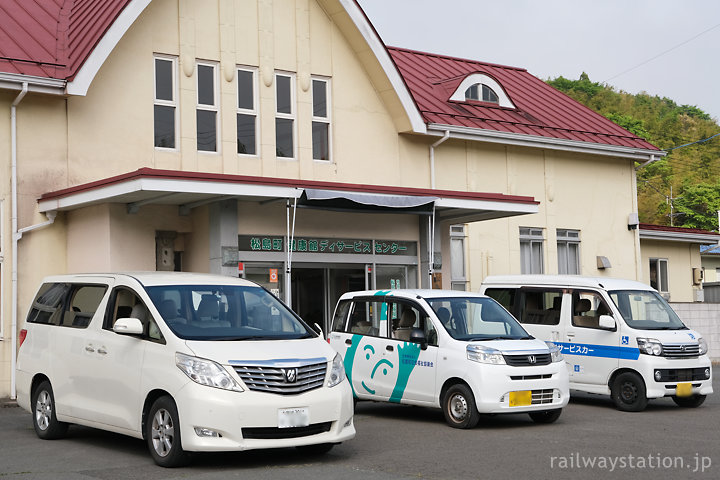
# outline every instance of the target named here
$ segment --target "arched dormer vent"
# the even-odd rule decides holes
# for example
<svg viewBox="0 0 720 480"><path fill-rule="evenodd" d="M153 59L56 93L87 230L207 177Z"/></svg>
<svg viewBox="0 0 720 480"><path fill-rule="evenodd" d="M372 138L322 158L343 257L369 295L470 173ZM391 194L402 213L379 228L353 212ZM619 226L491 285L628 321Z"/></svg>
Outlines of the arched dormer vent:
<svg viewBox="0 0 720 480"><path fill-rule="evenodd" d="M452 101L464 102L469 101L492 103L502 107L511 108L516 108L500 84L495 79L485 74L479 73L475 73L467 76L460 84L450 99Z"/></svg>

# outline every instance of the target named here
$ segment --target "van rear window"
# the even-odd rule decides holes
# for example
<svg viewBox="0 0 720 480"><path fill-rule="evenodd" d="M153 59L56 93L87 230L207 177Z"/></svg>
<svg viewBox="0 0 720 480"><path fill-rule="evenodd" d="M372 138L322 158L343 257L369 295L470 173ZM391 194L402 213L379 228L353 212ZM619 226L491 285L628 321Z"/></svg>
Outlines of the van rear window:
<svg viewBox="0 0 720 480"><path fill-rule="evenodd" d="M60 283L46 283L41 286L29 312L27 319L27 323L35 323L59 325L62 321L62 317L61 313L64 299L70 288L70 284Z"/></svg>

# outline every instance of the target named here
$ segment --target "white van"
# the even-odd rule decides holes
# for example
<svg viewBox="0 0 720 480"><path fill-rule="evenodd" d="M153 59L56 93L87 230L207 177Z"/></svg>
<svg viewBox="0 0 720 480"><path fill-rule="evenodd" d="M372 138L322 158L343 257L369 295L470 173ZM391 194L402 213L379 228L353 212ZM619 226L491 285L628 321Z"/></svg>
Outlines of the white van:
<svg viewBox="0 0 720 480"><path fill-rule="evenodd" d="M536 423L550 423L556 421L569 399L568 376L559 349L553 345L533 338L495 301L487 297L465 292L436 290L384 290L353 292L343 294L336 307L329 342L343 357L344 366L356 398L442 408L447 424L456 428L472 428L479 422L479 413L528 413Z"/></svg>
<svg viewBox="0 0 720 480"><path fill-rule="evenodd" d="M40 439L61 438L70 422L146 439L153 461L166 468L187 462L187 452L227 451L295 446L319 454L354 436L352 392L345 376L341 359L317 333L267 291L251 282L229 277L197 274L152 272L133 274L96 274L46 277L34 300L20 335L17 369L17 399L20 406L32 413L34 428Z"/></svg>
<svg viewBox="0 0 720 480"><path fill-rule="evenodd" d="M571 390L610 395L618 409L625 411L642 411L646 406L649 398L672 397L676 404L683 407L698 407L712 391L711 362L707 355L707 344L698 332L688 329L658 292L642 283L622 279L543 275L488 276L482 286L481 292L495 299L516 317L531 334L560 346L569 368Z"/></svg>

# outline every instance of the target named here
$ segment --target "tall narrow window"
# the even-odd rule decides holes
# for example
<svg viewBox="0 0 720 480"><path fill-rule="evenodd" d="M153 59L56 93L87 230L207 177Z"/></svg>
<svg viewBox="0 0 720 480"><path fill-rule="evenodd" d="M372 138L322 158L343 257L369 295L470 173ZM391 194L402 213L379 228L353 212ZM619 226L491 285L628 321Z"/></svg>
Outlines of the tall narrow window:
<svg viewBox="0 0 720 480"><path fill-rule="evenodd" d="M295 114L294 103L294 75L277 73L275 77L276 89L276 156L283 158L295 158L294 149Z"/></svg>
<svg viewBox="0 0 720 480"><path fill-rule="evenodd" d="M659 258L650 258L650 285L665 296L669 295L668 272L668 260Z"/></svg>
<svg viewBox="0 0 720 480"><path fill-rule="evenodd" d="M451 289L463 291L467 290L467 281L465 255L465 225L452 225L450 228L450 237L451 283Z"/></svg>
<svg viewBox="0 0 720 480"><path fill-rule="evenodd" d="M520 240L521 274L540 274L544 273L543 251L544 236L543 238L543 230L538 228L534 228L520 227Z"/></svg>
<svg viewBox="0 0 720 480"><path fill-rule="evenodd" d="M330 114L329 91L329 81L324 79L314 78L312 82L313 115L312 124L313 159L316 160L330 160Z"/></svg>
<svg viewBox="0 0 720 480"><path fill-rule="evenodd" d="M197 151L217 152L218 141L217 114L218 114L217 99L216 65L208 63L197 63Z"/></svg>
<svg viewBox="0 0 720 480"><path fill-rule="evenodd" d="M167 148L174 149L176 146L176 110L177 106L176 99L176 59L171 57L163 57L155 56L154 61L155 83L154 106L154 146L158 148Z"/></svg>
<svg viewBox="0 0 720 480"><path fill-rule="evenodd" d="M256 70L244 69L237 69L238 91L237 130L237 153L247 155L256 155L257 151L256 143L257 135L257 103L255 94L256 92Z"/></svg>
<svg viewBox="0 0 720 480"><path fill-rule="evenodd" d="M580 244L579 231L573 230L557 229L558 274L580 275L579 254L579 248Z"/></svg>

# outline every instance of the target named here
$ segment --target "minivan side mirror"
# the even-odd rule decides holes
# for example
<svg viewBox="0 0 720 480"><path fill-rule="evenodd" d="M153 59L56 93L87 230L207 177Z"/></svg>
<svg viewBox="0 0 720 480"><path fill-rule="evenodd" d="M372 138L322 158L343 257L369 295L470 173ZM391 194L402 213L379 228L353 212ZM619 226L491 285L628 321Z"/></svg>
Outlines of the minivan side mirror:
<svg viewBox="0 0 720 480"><path fill-rule="evenodd" d="M142 322L136 318L120 318L116 320L113 326L113 331L118 334L129 335L142 335L144 330Z"/></svg>
<svg viewBox="0 0 720 480"><path fill-rule="evenodd" d="M601 315L599 318L599 328L601 329L615 331L616 329L616 323L613 317L608 315Z"/></svg>
<svg viewBox="0 0 720 480"><path fill-rule="evenodd" d="M410 333L409 342L419 344L423 350L427 349L428 344L427 339L423 330L418 328L413 328Z"/></svg>

